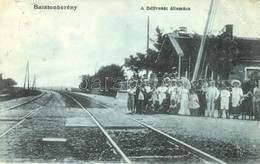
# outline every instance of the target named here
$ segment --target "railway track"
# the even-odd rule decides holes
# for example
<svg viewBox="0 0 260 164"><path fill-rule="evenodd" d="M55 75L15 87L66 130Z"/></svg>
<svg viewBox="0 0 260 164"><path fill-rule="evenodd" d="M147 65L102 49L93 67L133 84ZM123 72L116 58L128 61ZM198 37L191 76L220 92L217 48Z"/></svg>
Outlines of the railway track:
<svg viewBox="0 0 260 164"><path fill-rule="evenodd" d="M75 103L71 106L60 106L59 104L54 107L55 102L59 102L60 98L57 93L51 92L50 97L39 107L32 110L19 119L13 120L14 124L0 136L0 142L4 149L0 154L1 159L7 161L4 157L5 152L16 160L10 160L11 162L24 161L31 161L36 159L41 162L78 162L83 161L122 162L126 163L139 162L174 162L205 163L209 162L218 163L223 163L225 162L213 160L200 154L188 149L181 143L177 144L175 140L158 130L148 126L139 121L124 114L120 113L125 121L132 121L141 126L137 127L120 127L106 126L99 117L97 117L93 110L105 111L109 108L97 102L90 101L88 98L69 93L59 93L66 96L66 101L70 101L70 104ZM79 123L85 121L89 123L85 125L69 125L70 119ZM12 150L6 148L5 144L15 141L11 144ZM114 116L110 116L112 120ZM118 111L112 110L116 113Z"/></svg>
<svg viewBox="0 0 260 164"><path fill-rule="evenodd" d="M85 107L78 101L73 97L67 94L64 94L69 97L79 105L93 120L105 136L106 137L108 141L116 152L121 156L123 161L127 163L131 163L131 161L129 159L124 153L117 145L110 136L105 130L101 124L99 122Z"/></svg>
<svg viewBox="0 0 260 164"><path fill-rule="evenodd" d="M22 161L31 162L63 162L67 163L68 161L74 163L82 161L113 161L119 162L120 160L111 145L99 130L97 126L84 127L72 125L68 122L72 119L84 118L85 120L89 119L81 110L77 112L78 109L64 106L62 104L55 104L60 101L58 94L51 92L51 96L39 107L31 111L18 120L9 120L3 123L10 123L13 125L0 135L0 149L5 149L0 152L0 162L18 162Z"/></svg>
<svg viewBox="0 0 260 164"><path fill-rule="evenodd" d="M3 109L1 110L3 111L0 111L0 113L3 112L5 112L5 111L17 108L30 103L44 96L45 94L46 96L46 92L43 92L42 94L30 100L19 104L14 106Z"/></svg>
<svg viewBox="0 0 260 164"><path fill-rule="evenodd" d="M169 162L180 162L213 163L220 163L224 164L225 162L210 155L167 134L132 117L124 114L115 110L114 111L126 118L130 119L135 122L143 126L143 129L129 129L129 127L123 127L120 129L106 129L88 109L86 106L85 108L83 99L91 101L105 108L110 108L105 105L81 95L74 94L70 93L71 94L66 93L66 95L75 101L81 108L85 110L98 125L101 130L107 138L109 142L120 156L121 156L123 161L127 163L136 162L162 162L160 161Z"/></svg>
<svg viewBox="0 0 260 164"><path fill-rule="evenodd" d="M21 117L20 117L16 119L11 119L11 121L17 121L17 123L16 123L0 135L0 140L3 137L18 126L19 125L25 121L27 119L33 114L37 112L37 111L43 107L52 99L53 95L53 93L51 93L50 97L38 107L32 110L28 113L27 113ZM12 109L17 108L19 106L21 106L29 103L43 96L44 95L40 96L22 104L18 105L14 107L12 107ZM7 120L3 119L0 120L3 121L8 121L8 118Z"/></svg>

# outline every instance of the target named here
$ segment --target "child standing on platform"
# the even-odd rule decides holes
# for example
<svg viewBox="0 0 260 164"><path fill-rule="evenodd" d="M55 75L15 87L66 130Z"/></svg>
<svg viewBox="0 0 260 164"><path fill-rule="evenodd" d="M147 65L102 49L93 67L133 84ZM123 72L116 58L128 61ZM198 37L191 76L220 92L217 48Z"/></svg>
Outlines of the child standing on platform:
<svg viewBox="0 0 260 164"><path fill-rule="evenodd" d="M171 103L169 107L168 113L171 114L178 114L178 110L176 101L174 99L170 101L172 102Z"/></svg>
<svg viewBox="0 0 260 164"><path fill-rule="evenodd" d="M226 118L229 118L229 106L230 92L225 84L222 88L220 95L220 108L218 116L220 118L222 118L223 111L225 111L226 115Z"/></svg>

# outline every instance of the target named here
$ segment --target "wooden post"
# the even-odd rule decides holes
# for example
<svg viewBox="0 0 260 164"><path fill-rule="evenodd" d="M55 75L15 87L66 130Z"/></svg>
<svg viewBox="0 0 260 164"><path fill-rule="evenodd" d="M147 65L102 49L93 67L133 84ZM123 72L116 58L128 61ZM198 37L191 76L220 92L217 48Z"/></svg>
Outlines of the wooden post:
<svg viewBox="0 0 260 164"><path fill-rule="evenodd" d="M179 56L179 62L178 73L178 77L180 80L181 67L181 56Z"/></svg>
<svg viewBox="0 0 260 164"><path fill-rule="evenodd" d="M28 93L29 91L29 60L28 62Z"/></svg>
<svg viewBox="0 0 260 164"><path fill-rule="evenodd" d="M148 15L147 22L147 45L146 56L148 56L149 44L149 17ZM146 67L146 75L148 79L148 73L149 71Z"/></svg>
<svg viewBox="0 0 260 164"><path fill-rule="evenodd" d="M207 64L206 66L205 73L205 77L203 78L207 78L208 66Z"/></svg>

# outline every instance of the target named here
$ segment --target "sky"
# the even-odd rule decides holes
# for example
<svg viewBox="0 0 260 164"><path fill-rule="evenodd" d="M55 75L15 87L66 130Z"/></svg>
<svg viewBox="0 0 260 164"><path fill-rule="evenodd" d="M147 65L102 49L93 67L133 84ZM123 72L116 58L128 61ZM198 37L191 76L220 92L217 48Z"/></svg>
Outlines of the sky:
<svg viewBox="0 0 260 164"><path fill-rule="evenodd" d="M188 32L202 34L205 26L210 6L210 0L199 0L195 1L189 0L134 0L130 1L120 0L94 0L0 0L0 73L2 73L4 78L13 78L18 84L18 86L23 86L27 60L29 61L30 71L30 83L32 83L35 74L37 86L64 86L77 87L79 83L81 75L86 74L93 75L100 67L112 64L124 65L124 59L139 52L145 53L147 41L147 18L149 15L150 23L150 39L156 39L155 30L157 26L162 29L164 33L172 32L182 26L187 27ZM259 26L260 24L260 0L219 0L212 30L212 34L217 35L226 24L234 24L234 35L240 37L249 37L260 38ZM34 9L34 4L39 5L64 5L77 6L77 10L44 10ZM158 10L146 10L146 6L167 7L185 7L191 9L186 11L168 10L164 11ZM151 41L149 46L153 48Z"/></svg>

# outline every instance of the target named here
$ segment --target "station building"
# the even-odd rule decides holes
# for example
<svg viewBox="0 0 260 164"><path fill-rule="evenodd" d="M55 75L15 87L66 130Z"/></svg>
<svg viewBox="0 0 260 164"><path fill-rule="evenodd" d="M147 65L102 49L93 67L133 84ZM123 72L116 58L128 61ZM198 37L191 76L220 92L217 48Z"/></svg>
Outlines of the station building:
<svg viewBox="0 0 260 164"><path fill-rule="evenodd" d="M260 38L253 38L237 37L233 35L233 25L226 25L222 30L221 35L216 36L211 35L207 37L204 47L202 57L200 62L198 74L198 78L212 78L216 80L220 80L237 79L243 81L249 80L251 75L258 71L260 72ZM182 27L174 32L165 34L163 43L160 51L158 57L158 61L161 66L161 72L171 72L173 67L179 68L180 76L185 76L191 79L193 74L197 58L202 37L201 35L188 33L186 27Z"/></svg>

